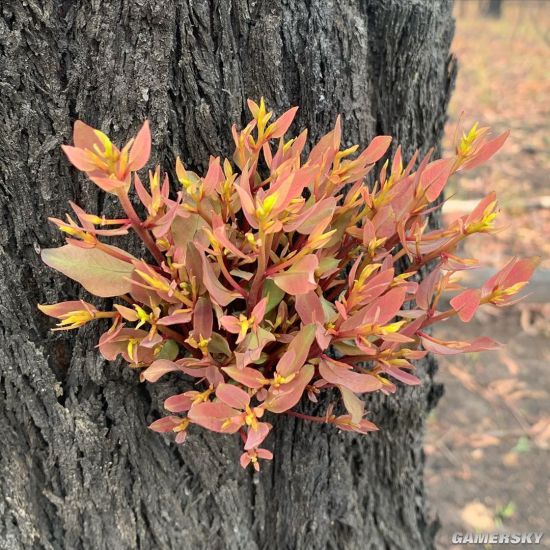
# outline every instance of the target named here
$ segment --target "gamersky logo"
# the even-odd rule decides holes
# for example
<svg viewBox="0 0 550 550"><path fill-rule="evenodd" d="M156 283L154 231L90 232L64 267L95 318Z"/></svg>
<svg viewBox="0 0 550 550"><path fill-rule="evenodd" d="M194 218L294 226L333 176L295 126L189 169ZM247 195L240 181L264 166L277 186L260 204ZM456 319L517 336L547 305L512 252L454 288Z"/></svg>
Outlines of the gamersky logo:
<svg viewBox="0 0 550 550"><path fill-rule="evenodd" d="M451 538L451 542L454 544L464 545L471 544L498 544L539 545L544 535L544 533L527 532L525 533L454 533Z"/></svg>

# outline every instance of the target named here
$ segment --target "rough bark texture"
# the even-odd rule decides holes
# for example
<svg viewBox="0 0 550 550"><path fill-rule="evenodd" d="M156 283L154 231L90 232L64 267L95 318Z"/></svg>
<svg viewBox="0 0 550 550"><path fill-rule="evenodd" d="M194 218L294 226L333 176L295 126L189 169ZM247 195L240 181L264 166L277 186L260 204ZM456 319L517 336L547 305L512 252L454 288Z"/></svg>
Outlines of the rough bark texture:
<svg viewBox="0 0 550 550"><path fill-rule="evenodd" d="M244 121L245 98L264 95L275 110L301 105L298 125L312 128L312 140L330 129L337 113L344 113L345 140L364 145L377 133L390 133L406 145L406 152L435 145L441 136L454 69L448 50L453 30L450 0L255 0L26 0L4 0L0 7L0 201L2 229L0 235L0 548L124 549L129 548L209 548L213 549L430 548L434 531L427 518L423 480L422 438L427 411L436 401L431 361L421 367L425 385L370 402L371 418L381 426L381 433L358 438L283 417L271 439L276 459L257 477L237 466L239 447L235 439L196 433L180 448L146 429L175 379L153 386L140 385L135 374L121 364L106 364L93 347L98 334L93 326L71 334L49 333L50 321L36 310L35 304L74 298L77 287L41 264L38 252L62 241L46 221L47 215L62 215L70 198L94 211L113 212L113 200L75 175L58 148L70 140L72 123L78 117L124 141L146 117L151 120L158 160L169 166L178 153L189 165L201 168L210 154L227 154L230 149L230 123Z"/></svg>

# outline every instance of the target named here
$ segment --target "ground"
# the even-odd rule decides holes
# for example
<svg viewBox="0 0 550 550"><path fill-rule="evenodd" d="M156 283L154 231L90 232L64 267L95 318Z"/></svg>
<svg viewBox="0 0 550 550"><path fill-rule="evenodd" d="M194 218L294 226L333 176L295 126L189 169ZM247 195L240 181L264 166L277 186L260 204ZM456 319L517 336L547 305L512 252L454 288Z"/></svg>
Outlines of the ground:
<svg viewBox="0 0 550 550"><path fill-rule="evenodd" d="M505 344L501 350L441 360L438 381L445 385L445 395L429 418L426 445L427 462L426 481L434 517L438 515L442 526L437 538L438 549L454 548L450 538L454 532L512 532L547 531L542 547L550 547L550 478L547 471L550 453L550 378L548 371L550 360L550 193L548 182L550 167L550 137L548 132L550 113L550 2L505 2L501 19L484 18L480 14L478 1L458 0L456 4L457 27L453 50L459 61L459 72L446 133L445 148L452 147L454 132L461 115L466 126L477 121L500 132L511 128L511 135L503 151L487 165L452 182L450 202L445 206L445 219L452 219L473 201L493 189L498 193L502 210L500 224L506 228L498 235L478 237L464 252L470 257L479 257L491 270L501 266L510 256L540 256L542 261L531 297L511 310L488 311L478 314L474 322L467 325L453 319L439 329L437 334L456 339L468 339L484 333Z"/></svg>

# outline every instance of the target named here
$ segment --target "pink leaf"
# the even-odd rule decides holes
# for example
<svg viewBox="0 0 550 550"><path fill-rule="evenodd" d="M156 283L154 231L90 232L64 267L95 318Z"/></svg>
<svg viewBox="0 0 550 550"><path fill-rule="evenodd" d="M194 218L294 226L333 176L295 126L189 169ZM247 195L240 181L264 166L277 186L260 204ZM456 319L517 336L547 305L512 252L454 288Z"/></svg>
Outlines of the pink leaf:
<svg viewBox="0 0 550 550"><path fill-rule="evenodd" d="M155 421L149 425L150 429L156 432L163 433L171 432L171 431L182 423L182 418L175 416L167 416Z"/></svg>
<svg viewBox="0 0 550 550"><path fill-rule="evenodd" d="M136 136L130 150L128 168L132 171L137 171L144 167L149 159L151 150L151 136L149 122L146 120Z"/></svg>
<svg viewBox="0 0 550 550"><path fill-rule="evenodd" d="M378 390L382 387L382 383L376 377L369 374L362 374L353 371L350 365L331 359L323 355L319 365L319 372L323 379L330 383L343 386L355 393L361 393L370 392Z"/></svg>
<svg viewBox="0 0 550 550"><path fill-rule="evenodd" d="M378 161L386 152L390 145L392 140L391 136L376 136L371 142L363 154L365 164L372 164Z"/></svg>
<svg viewBox="0 0 550 550"><path fill-rule="evenodd" d="M265 297L259 301L253 309L251 313L251 317L254 318L255 325L259 325L263 320L268 302L268 297Z"/></svg>
<svg viewBox="0 0 550 550"><path fill-rule="evenodd" d="M276 413L281 413L294 407L300 400L304 392L307 385L313 377L314 369L312 365L306 364L291 382L282 385L276 389L272 387L269 389L265 404L267 410Z"/></svg>
<svg viewBox="0 0 550 550"><path fill-rule="evenodd" d="M181 394L174 395L168 398L164 402L164 408L170 411L170 412L179 413L188 411L191 407L193 402L192 398L183 393Z"/></svg>
<svg viewBox="0 0 550 550"><path fill-rule="evenodd" d="M68 277L78 282L91 293L101 297L112 297L127 294L131 289L131 283L129 279L134 269L133 264L114 257L96 248L82 248L68 245L57 248L43 250L41 256L45 264L59 271Z"/></svg>
<svg viewBox="0 0 550 550"><path fill-rule="evenodd" d="M450 304L454 310L458 313L459 318L464 322L468 322L472 319L480 304L481 292L476 289L467 289L450 300Z"/></svg>
<svg viewBox="0 0 550 550"><path fill-rule="evenodd" d="M227 405L236 409L245 409L250 402L250 398L247 392L234 385L225 383L220 383L216 389L216 396Z"/></svg>
<svg viewBox="0 0 550 550"><path fill-rule="evenodd" d="M439 266L436 266L422 281L417 289L415 296L416 302L419 308L426 311L430 308L434 292L442 276L441 271Z"/></svg>
<svg viewBox="0 0 550 550"><path fill-rule="evenodd" d="M241 330L241 325L239 321L235 316L231 315L225 315L220 318L220 323L223 328L227 331L232 334L239 334Z"/></svg>
<svg viewBox="0 0 550 550"><path fill-rule="evenodd" d="M364 318L364 323L375 322L379 324L385 324L395 317L402 307L406 293L406 289L402 287L397 287L391 289L386 293L373 302L366 312Z"/></svg>
<svg viewBox="0 0 550 550"><path fill-rule="evenodd" d="M250 367L246 367L240 368L232 366L230 367L222 367L222 370L229 376L236 381L252 389L260 388L268 382L261 373L255 369Z"/></svg>
<svg viewBox="0 0 550 550"><path fill-rule="evenodd" d="M59 318L70 313L83 310L92 313L98 312L97 310L93 305L81 300L77 300L75 301L69 301L45 305L39 303L37 307L45 314L54 318Z"/></svg>
<svg viewBox="0 0 550 550"><path fill-rule="evenodd" d="M287 111L272 124L268 127L267 132L270 138L277 139L283 137L286 132L292 123L298 109L298 107L293 107Z"/></svg>
<svg viewBox="0 0 550 550"><path fill-rule="evenodd" d="M440 195L450 175L454 160L455 159L439 159L427 165L420 177L420 182L423 189L428 200L432 203Z"/></svg>
<svg viewBox="0 0 550 550"><path fill-rule="evenodd" d="M168 360L164 359L159 359L154 361L151 365L140 373L140 380L142 381L146 380L150 382L155 382L159 380L164 374L175 371L180 371L181 369L178 364Z"/></svg>
<svg viewBox="0 0 550 550"><path fill-rule="evenodd" d="M254 202L251 194L249 182L248 181L249 175L248 164L243 169L240 177L238 183L235 180L234 186L239 196L242 210L248 222L253 228L258 229L258 225L255 212Z"/></svg>
<svg viewBox="0 0 550 550"><path fill-rule="evenodd" d="M277 373L284 377L288 376L298 371L303 366L307 359L310 349L315 337L316 326L313 324L308 324L303 327L296 335L279 361L276 367Z"/></svg>
<svg viewBox="0 0 550 550"><path fill-rule="evenodd" d="M213 325L213 315L212 306L209 300L204 297L200 297L195 305L193 317L193 331L196 339L203 338L207 339L211 337Z"/></svg>
<svg viewBox="0 0 550 550"><path fill-rule="evenodd" d="M385 366L384 369L385 372L398 380L406 384L411 385L418 385L422 382L419 378L403 370L393 366Z"/></svg>
<svg viewBox="0 0 550 550"><path fill-rule="evenodd" d="M224 287L214 273L212 266L203 254L202 256L203 278L203 282L213 300L220 306L226 306L241 295Z"/></svg>
<svg viewBox="0 0 550 550"><path fill-rule="evenodd" d="M248 428L247 439L244 448L247 451L257 447L264 441L272 427L271 424L263 422L259 422L254 430L253 426Z"/></svg>
<svg viewBox="0 0 550 550"><path fill-rule="evenodd" d="M227 420L239 416L239 411L234 409L227 405L221 402L206 402L193 405L188 414L188 418L194 423L212 431L223 433L236 433L242 425L242 422L231 422L226 424Z"/></svg>
<svg viewBox="0 0 550 550"><path fill-rule="evenodd" d="M372 431L377 431L378 427L373 423L366 419L362 419L356 425L352 421L351 416L347 415L343 415L336 418L333 422L338 428L344 431L351 431L359 433L365 434Z"/></svg>
<svg viewBox="0 0 550 550"><path fill-rule="evenodd" d="M87 149L90 151L94 151L94 145L97 145L102 151L103 147L94 129L80 120L77 120L74 125L73 134L73 141L76 147L82 149Z"/></svg>
<svg viewBox="0 0 550 550"><path fill-rule="evenodd" d="M248 259L248 256L245 254L228 238L226 230L226 225L223 221L220 215L214 212L212 215L212 230L215 237L220 244L226 249L230 251L234 255L243 259Z"/></svg>
<svg viewBox="0 0 550 550"><path fill-rule="evenodd" d="M317 256L310 253L293 265L287 270L272 276L272 278L276 285L288 294L293 295L305 294L317 287L314 274L319 264Z"/></svg>
<svg viewBox="0 0 550 550"><path fill-rule="evenodd" d="M308 324L317 322L324 323L325 319L324 313L321 301L318 295L313 291L296 296L295 307L300 318L304 324Z"/></svg>
<svg viewBox="0 0 550 550"><path fill-rule="evenodd" d="M314 204L303 212L293 221L284 225L285 231L293 231L297 230L300 234L309 235L314 229L319 228L322 233L331 221L337 204L337 199L334 197L328 197ZM321 225L324 220L325 224Z"/></svg>
<svg viewBox="0 0 550 550"><path fill-rule="evenodd" d="M338 386L338 387L342 395L343 400L346 410L350 413L351 417L351 421L355 424L359 422L363 416L364 412L364 402L360 399L350 390L344 386Z"/></svg>
<svg viewBox="0 0 550 550"><path fill-rule="evenodd" d="M433 353L445 355L450 355L498 349L501 345L488 337L480 337L470 342L450 341L445 341L429 336L424 333L419 332L422 344L425 349Z"/></svg>
<svg viewBox="0 0 550 550"><path fill-rule="evenodd" d="M219 182L223 182L224 178L223 172L220 165L220 157L210 157L208 170L203 183L205 193L208 197L213 194Z"/></svg>
<svg viewBox="0 0 550 550"><path fill-rule="evenodd" d="M169 326L175 324L184 324L190 322L192 318L192 312L189 310L178 310L170 315L163 317L157 321L157 324L163 326Z"/></svg>
<svg viewBox="0 0 550 550"><path fill-rule="evenodd" d="M133 309L117 304L114 305L115 308L125 320L132 322L136 322L139 318L136 311Z"/></svg>
<svg viewBox="0 0 550 550"><path fill-rule="evenodd" d="M466 169L472 169L487 161L503 146L509 135L510 131L509 130L482 145L474 155L472 159L462 166Z"/></svg>
<svg viewBox="0 0 550 550"><path fill-rule="evenodd" d="M65 145L61 145L62 149L68 158L71 163L79 170L86 172L92 172L98 170L98 167L89 153L79 148Z"/></svg>

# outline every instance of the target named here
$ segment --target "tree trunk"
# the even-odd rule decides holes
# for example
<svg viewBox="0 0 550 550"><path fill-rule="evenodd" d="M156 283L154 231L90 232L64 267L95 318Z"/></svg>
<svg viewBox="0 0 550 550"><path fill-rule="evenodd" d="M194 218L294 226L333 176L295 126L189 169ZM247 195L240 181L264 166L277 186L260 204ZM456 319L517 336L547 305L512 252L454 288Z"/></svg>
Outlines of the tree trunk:
<svg viewBox="0 0 550 550"><path fill-rule="evenodd" d="M497 19L501 17L502 13L502 0L487 0L486 4L484 8L483 13L488 17Z"/></svg>
<svg viewBox="0 0 550 550"><path fill-rule="evenodd" d="M422 439L427 411L435 404L439 390L433 383L434 363L430 360L419 367L424 384L417 388L402 388L395 396L372 399L368 407L381 432L364 436L350 435L288 417L280 418L269 441L276 457L258 476L239 467L237 439L194 429L184 446L176 446L146 428L158 416L163 398L178 380L144 386L125 365L105 363L94 347L98 335L97 326L70 333L49 333L50 321L36 310L36 303L75 299L77 286L40 263L39 249L59 245L62 237L47 223L47 216L62 216L70 199L96 212L114 212L114 200L74 173L58 147L70 141L72 124L77 117L123 141L148 117L152 123L157 160L169 167L178 153L188 165L202 170L210 154L228 154L231 149L230 124L244 122L245 99L264 97L276 112L299 104L298 126L311 128L311 141L330 129L338 113L343 113L345 141L365 145L375 134L391 134L405 145L405 153L439 144L455 70L448 51L453 31L450 0L317 0L307 1L77 0L4 0L0 8L0 84L2 89L0 147L0 200L2 227L0 234L0 436L3 446L0 461L0 548L58 549L195 548L223 549L432 548L434 527L427 518L423 479Z"/></svg>

